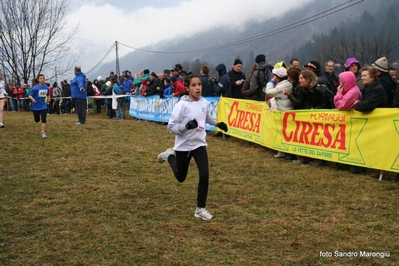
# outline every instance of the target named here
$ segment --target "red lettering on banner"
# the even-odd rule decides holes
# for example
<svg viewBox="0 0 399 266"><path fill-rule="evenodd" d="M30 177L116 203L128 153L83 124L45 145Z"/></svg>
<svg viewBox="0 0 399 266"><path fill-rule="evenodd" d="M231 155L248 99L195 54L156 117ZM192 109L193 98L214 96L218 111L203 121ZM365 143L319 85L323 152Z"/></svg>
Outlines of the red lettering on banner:
<svg viewBox="0 0 399 266"><path fill-rule="evenodd" d="M239 101L234 101L230 109L230 112L228 116L228 124L231 126L245 130L251 131L257 133L261 132L260 131L261 114L259 113L255 113L238 109L239 105Z"/></svg>
<svg viewBox="0 0 399 266"><path fill-rule="evenodd" d="M285 142L293 142L315 146L321 146L325 148L330 148L342 150L346 150L346 133L345 135L346 128L346 124L333 124L314 122L302 121L296 120L296 113L292 112L285 112L283 119L282 132ZM289 130L288 128L288 122L295 122L295 130ZM333 140L333 135L335 137Z"/></svg>

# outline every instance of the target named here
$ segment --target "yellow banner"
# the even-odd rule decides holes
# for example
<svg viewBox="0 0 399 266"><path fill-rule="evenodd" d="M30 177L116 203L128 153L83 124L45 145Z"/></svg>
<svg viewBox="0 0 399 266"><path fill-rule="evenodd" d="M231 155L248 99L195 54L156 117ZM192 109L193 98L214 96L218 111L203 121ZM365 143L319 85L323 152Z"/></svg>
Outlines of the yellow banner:
<svg viewBox="0 0 399 266"><path fill-rule="evenodd" d="M245 140L276 150L293 154L340 163L395 172L399 172L399 108L381 108L369 113L363 113L355 111L321 110L270 111L268 105L264 102L226 98L221 97L218 107L218 121L225 121L229 127L227 134Z"/></svg>

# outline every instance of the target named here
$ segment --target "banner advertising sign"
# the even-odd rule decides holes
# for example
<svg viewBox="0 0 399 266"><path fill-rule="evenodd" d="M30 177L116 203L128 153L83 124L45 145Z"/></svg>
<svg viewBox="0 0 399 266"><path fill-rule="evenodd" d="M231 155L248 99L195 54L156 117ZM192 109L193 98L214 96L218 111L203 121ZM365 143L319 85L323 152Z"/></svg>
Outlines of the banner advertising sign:
<svg viewBox="0 0 399 266"><path fill-rule="evenodd" d="M393 108L381 108L369 113L363 113L355 111L323 110L312 109L314 110L270 111L268 105L264 102L253 101L228 98L221 98L218 107L218 121L226 121L229 127L227 134L273 149L284 152L318 159L387 171L399 172L399 109Z"/></svg>
<svg viewBox="0 0 399 266"><path fill-rule="evenodd" d="M178 97L161 98L158 96L130 96L130 102L129 115L139 119L154 121L158 122L167 123L169 119L174 107L177 103L179 99ZM210 115L216 119L218 102L219 102L219 97L206 97L204 98L210 102ZM207 124L205 129L211 131L215 131L215 127Z"/></svg>

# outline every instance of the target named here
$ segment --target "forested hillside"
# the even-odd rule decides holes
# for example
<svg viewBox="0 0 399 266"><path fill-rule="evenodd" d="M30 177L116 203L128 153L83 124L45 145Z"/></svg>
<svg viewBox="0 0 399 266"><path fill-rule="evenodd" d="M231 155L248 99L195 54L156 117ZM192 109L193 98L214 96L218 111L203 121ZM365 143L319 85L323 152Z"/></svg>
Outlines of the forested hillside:
<svg viewBox="0 0 399 266"><path fill-rule="evenodd" d="M399 57L399 34L395 33L398 28L399 6L397 0L377 1L366 0L358 4L335 13L302 25L293 27L288 26L304 19L321 13L344 2L344 0L333 0L329 1L315 1L298 9L293 10L281 16L257 22L253 21L237 29L224 27L210 29L206 32L187 38L183 36L142 48L146 50L159 51L155 53L136 50L120 59L120 70L128 69L134 72L144 68L157 72L170 67L177 63L181 63L187 70L195 72L199 65L206 63L212 68L219 63L224 63L230 69L235 58L240 58L244 63L243 68L246 74L253 64L256 54L265 53L268 62L273 63L284 60L288 63L290 58L297 57L302 62L310 60L317 60L322 63L330 58L339 63L343 62L347 57L356 56L364 64L372 62L380 56L387 56L390 62L398 61ZM227 44L261 35L267 36L221 49L212 49L200 52L189 52L185 53L180 51L193 50ZM102 65L97 71L93 72L93 76L106 73L115 69L115 62ZM178 28L170 28L166 30L178 30ZM121 45L121 49L131 49Z"/></svg>
<svg viewBox="0 0 399 266"><path fill-rule="evenodd" d="M313 59L322 62L331 59L339 63L345 62L346 58L351 57L356 57L362 65L367 65L372 63L377 59L383 56L387 57L389 62L393 63L398 61L399 57L399 36L398 32L399 26L399 4L379 8L373 16L368 10L364 10L360 19L356 20L350 18L342 22L329 33L314 34L312 38L304 44L294 49L290 55L284 59L288 60L293 57L296 57L302 61Z"/></svg>

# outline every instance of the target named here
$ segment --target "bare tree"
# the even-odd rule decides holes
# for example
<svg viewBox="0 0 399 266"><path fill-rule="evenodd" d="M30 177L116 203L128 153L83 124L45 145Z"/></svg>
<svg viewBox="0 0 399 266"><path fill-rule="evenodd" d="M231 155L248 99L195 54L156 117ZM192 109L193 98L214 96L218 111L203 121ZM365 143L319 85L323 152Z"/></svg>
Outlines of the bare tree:
<svg viewBox="0 0 399 266"><path fill-rule="evenodd" d="M196 59L191 65L189 69L189 71L190 71L195 74L199 75L200 73L201 68L203 64L201 62L199 59Z"/></svg>
<svg viewBox="0 0 399 266"><path fill-rule="evenodd" d="M313 53L316 59L323 63L331 59L336 62L343 64L348 57L356 57L364 66L372 63L377 59L384 56L390 59L394 50L397 48L397 44L391 35L385 34L386 35L372 34L358 34L354 31L350 34L341 36L338 40L330 37L322 36L317 43Z"/></svg>
<svg viewBox="0 0 399 266"><path fill-rule="evenodd" d="M0 0L0 59L4 64L5 71L16 81L27 83L32 77L36 77L40 73L46 72L47 78L52 78L52 75L60 75L64 74L72 68L76 61L75 57L69 56L70 60L65 60L66 56L70 51L69 43L73 41L73 37L77 30L79 25L69 33L66 33L66 17L69 0L37 0L33 1L21 0ZM54 72L56 68L58 73Z"/></svg>

